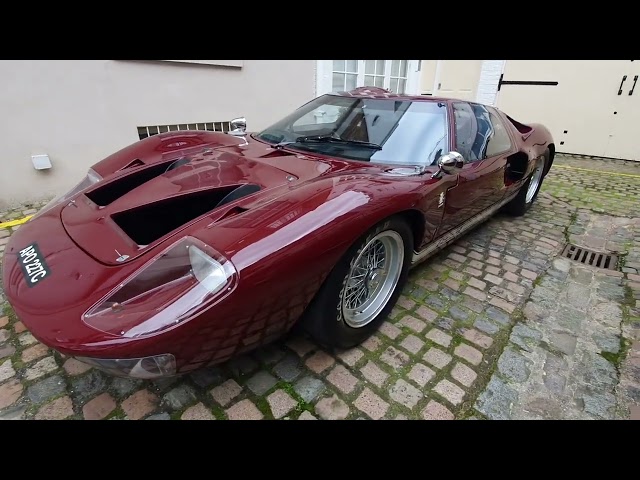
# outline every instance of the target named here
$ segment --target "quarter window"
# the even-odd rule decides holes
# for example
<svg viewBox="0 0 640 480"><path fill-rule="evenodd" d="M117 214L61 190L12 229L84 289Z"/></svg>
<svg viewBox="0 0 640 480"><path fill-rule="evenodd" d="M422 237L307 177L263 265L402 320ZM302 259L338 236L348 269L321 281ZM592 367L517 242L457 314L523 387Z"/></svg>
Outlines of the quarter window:
<svg viewBox="0 0 640 480"><path fill-rule="evenodd" d="M467 162L473 162L499 155L511 149L511 139L504 125L496 113L483 105L458 102L453 105L456 134L456 148L464 157Z"/></svg>

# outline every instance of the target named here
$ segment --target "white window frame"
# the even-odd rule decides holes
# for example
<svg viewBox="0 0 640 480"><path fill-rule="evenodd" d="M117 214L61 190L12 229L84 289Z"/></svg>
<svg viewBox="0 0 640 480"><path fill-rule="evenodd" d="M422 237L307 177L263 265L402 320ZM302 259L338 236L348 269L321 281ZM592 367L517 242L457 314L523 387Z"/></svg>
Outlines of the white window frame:
<svg viewBox="0 0 640 480"><path fill-rule="evenodd" d="M318 60L316 68L316 96L332 92L333 60ZM405 95L419 95L420 65L420 60L407 60L407 80L405 90ZM357 86L364 86L365 68L365 60L358 60L358 69ZM384 88L389 88L391 76L391 64L392 60L386 60Z"/></svg>

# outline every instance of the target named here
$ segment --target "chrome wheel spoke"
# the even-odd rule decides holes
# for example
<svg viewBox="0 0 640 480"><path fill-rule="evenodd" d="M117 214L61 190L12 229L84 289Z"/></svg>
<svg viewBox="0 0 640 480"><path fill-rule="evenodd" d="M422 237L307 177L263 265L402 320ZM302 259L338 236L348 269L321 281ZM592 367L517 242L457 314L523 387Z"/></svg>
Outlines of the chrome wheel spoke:
<svg viewBox="0 0 640 480"><path fill-rule="evenodd" d="M386 231L379 234L366 244L353 263L352 269L348 276L342 298L342 309L345 321L348 325L354 328L362 327L372 321L386 305L397 284L401 272L404 259L404 253L402 237L394 231Z"/></svg>

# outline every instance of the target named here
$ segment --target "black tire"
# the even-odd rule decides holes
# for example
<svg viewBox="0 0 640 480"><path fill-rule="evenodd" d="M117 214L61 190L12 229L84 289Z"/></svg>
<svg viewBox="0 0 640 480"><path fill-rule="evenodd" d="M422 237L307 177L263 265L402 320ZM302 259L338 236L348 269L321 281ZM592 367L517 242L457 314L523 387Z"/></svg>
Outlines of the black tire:
<svg viewBox="0 0 640 480"><path fill-rule="evenodd" d="M302 326L318 343L331 348L350 348L363 342L376 331L392 309L406 284L413 251L413 234L407 222L399 216L394 216L379 223L371 229L353 244L332 270L306 311L302 319ZM352 266L365 246L377 235L386 231L392 231L397 233L402 239L404 249L403 262L398 280L395 287L386 304L374 318L367 324L357 328L348 325L343 317L342 298Z"/></svg>
<svg viewBox="0 0 640 480"><path fill-rule="evenodd" d="M542 176L532 197L528 203L526 198L529 187L535 174L535 170L527 179L523 184L515 198L505 205L504 210L508 213L514 216L522 216L531 208L537 197L543 182L546 175L546 167L548 164L550 156L548 148L543 155L544 163L542 167Z"/></svg>

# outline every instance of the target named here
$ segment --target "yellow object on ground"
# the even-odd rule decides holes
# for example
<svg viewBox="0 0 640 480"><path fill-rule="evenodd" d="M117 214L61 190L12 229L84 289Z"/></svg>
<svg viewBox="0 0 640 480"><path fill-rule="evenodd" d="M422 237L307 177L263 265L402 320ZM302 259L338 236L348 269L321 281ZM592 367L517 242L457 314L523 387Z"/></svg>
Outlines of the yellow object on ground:
<svg viewBox="0 0 640 480"><path fill-rule="evenodd" d="M30 215L23 218L6 222L0 223L0 228L8 228L26 223L29 219L33 217L33 215Z"/></svg>

